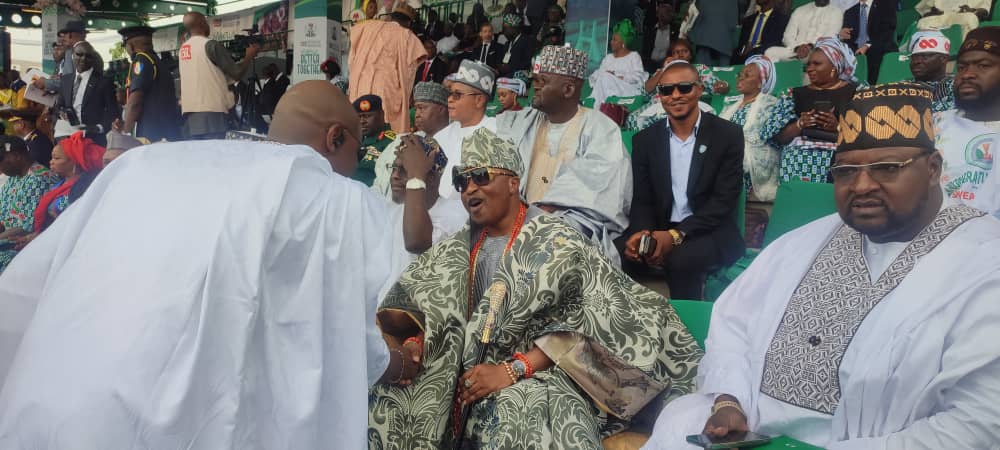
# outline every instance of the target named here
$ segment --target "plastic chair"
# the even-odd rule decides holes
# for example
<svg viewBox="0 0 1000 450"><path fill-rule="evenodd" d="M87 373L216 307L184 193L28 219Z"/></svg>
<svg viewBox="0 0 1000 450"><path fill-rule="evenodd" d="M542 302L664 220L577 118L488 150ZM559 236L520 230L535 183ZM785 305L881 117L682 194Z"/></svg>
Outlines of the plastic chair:
<svg viewBox="0 0 1000 450"><path fill-rule="evenodd" d="M997 0L994 4L992 11L992 18L990 18L994 21L1000 21L1000 0Z"/></svg>
<svg viewBox="0 0 1000 450"><path fill-rule="evenodd" d="M705 348L705 342L709 329L713 305L712 302L692 300L683 300L671 299L670 303L680 319L702 349Z"/></svg>
<svg viewBox="0 0 1000 450"><path fill-rule="evenodd" d="M791 181L782 184L778 187L772 213L765 231L764 242L765 247L786 233L819 218L836 212L834 197L833 185L825 183L814 183L799 181Z"/></svg>
<svg viewBox="0 0 1000 450"><path fill-rule="evenodd" d="M964 40L962 30L959 25L954 25L946 29L940 31L950 40L951 44L949 55L953 59L955 58Z"/></svg>
<svg viewBox="0 0 1000 450"><path fill-rule="evenodd" d="M857 63L855 73L855 77L860 81L867 82L868 78L868 70L867 55L856 55Z"/></svg>
<svg viewBox="0 0 1000 450"><path fill-rule="evenodd" d="M910 8L897 12L897 23L896 36L901 50L909 45L909 38L916 29L916 23L921 17L919 13L913 8Z"/></svg>
<svg viewBox="0 0 1000 450"><path fill-rule="evenodd" d="M780 96L789 88L802 86L803 82L803 64L799 61L793 60L791 61L782 61L775 64L776 81L774 90L773 92L775 96Z"/></svg>
<svg viewBox="0 0 1000 450"><path fill-rule="evenodd" d="M879 84L906 80L912 78L912 74L909 67L909 56L901 53L887 53L883 58L883 60L878 79Z"/></svg>
<svg viewBox="0 0 1000 450"><path fill-rule="evenodd" d="M630 156L632 154L633 144L633 138L637 131L631 130L622 130L621 134L625 148Z"/></svg>

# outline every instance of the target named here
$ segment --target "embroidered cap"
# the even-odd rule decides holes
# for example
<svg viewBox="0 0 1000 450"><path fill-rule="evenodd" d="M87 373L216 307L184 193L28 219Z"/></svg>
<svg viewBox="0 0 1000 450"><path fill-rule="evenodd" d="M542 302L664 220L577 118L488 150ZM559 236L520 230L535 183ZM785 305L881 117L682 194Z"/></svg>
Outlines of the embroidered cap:
<svg viewBox="0 0 1000 450"><path fill-rule="evenodd" d="M441 174L448 163L448 158L445 152L441 148L437 141L432 138L433 137L425 136L413 135L419 140L425 153L429 155L437 151L434 162L430 172Z"/></svg>
<svg viewBox="0 0 1000 450"><path fill-rule="evenodd" d="M438 104L446 106L449 93L447 89L443 85L432 82L419 82L414 88L414 102L425 102Z"/></svg>
<svg viewBox="0 0 1000 450"><path fill-rule="evenodd" d="M588 62L588 57L586 53L580 50L575 49L567 45L561 47L551 45L543 47L533 66L532 73L549 73L566 76L579 79L585 79Z"/></svg>
<svg viewBox="0 0 1000 450"><path fill-rule="evenodd" d="M523 173L523 163L519 153L513 142L502 138L485 128L479 128L463 140L461 164L455 167L460 171L473 168L484 167L507 170L519 176Z"/></svg>
<svg viewBox="0 0 1000 450"><path fill-rule="evenodd" d="M1000 26L990 26L974 29L968 33L958 53L959 56L968 51L985 51L996 55L1000 55Z"/></svg>
<svg viewBox="0 0 1000 450"><path fill-rule="evenodd" d="M378 111L382 111L382 100L379 96L371 94L364 95L356 99L353 104L355 111L359 113Z"/></svg>
<svg viewBox="0 0 1000 450"><path fill-rule="evenodd" d="M489 66L476 61L468 60L462 60L454 81L460 83L464 84L480 91L488 95L492 94L496 76L494 71Z"/></svg>
<svg viewBox="0 0 1000 450"><path fill-rule="evenodd" d="M936 30L928 30L924 31L919 31L913 34L911 38L909 48L910 54L933 53L948 55L951 48L950 40L942 33Z"/></svg>
<svg viewBox="0 0 1000 450"><path fill-rule="evenodd" d="M841 152L889 147L912 147L928 149L935 149L932 109L933 93L923 83L899 82L858 89L840 119L838 143L836 152Z"/></svg>
<svg viewBox="0 0 1000 450"><path fill-rule="evenodd" d="M512 13L503 16L503 24L512 27L520 27L523 23L523 19L519 15Z"/></svg>
<svg viewBox="0 0 1000 450"><path fill-rule="evenodd" d="M526 91L526 85L524 81L520 79L514 78L499 78L497 81L497 89L505 89L514 92L518 96L524 96Z"/></svg>
<svg viewBox="0 0 1000 450"><path fill-rule="evenodd" d="M116 131L107 132L106 139L107 143L106 148L108 150L127 150L144 145L148 145L149 141L143 142L144 138L136 138Z"/></svg>

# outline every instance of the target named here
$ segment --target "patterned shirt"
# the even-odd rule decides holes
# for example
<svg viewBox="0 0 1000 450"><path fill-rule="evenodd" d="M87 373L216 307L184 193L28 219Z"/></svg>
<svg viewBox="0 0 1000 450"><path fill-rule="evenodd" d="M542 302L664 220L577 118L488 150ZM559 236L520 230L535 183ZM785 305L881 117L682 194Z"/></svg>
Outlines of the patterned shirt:
<svg viewBox="0 0 1000 450"><path fill-rule="evenodd" d="M30 231L34 228L34 212L42 195L50 189L59 179L53 172L39 164L35 163L29 169L25 176L17 177L10 177L0 189L0 221L5 229L19 228Z"/></svg>

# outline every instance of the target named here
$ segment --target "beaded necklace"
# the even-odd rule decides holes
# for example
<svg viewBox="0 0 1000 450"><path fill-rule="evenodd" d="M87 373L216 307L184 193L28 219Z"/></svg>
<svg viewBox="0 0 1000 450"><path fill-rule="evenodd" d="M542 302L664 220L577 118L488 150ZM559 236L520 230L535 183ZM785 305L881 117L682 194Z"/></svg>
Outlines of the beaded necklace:
<svg viewBox="0 0 1000 450"><path fill-rule="evenodd" d="M470 259L471 268L469 273L467 302L466 321L471 318L475 292L475 279L477 259L479 251L486 239L487 235L485 228L480 234L478 240L471 250ZM527 208L525 204L521 203L519 208L519 212L504 251L504 256L508 253L512 247L526 219Z"/></svg>

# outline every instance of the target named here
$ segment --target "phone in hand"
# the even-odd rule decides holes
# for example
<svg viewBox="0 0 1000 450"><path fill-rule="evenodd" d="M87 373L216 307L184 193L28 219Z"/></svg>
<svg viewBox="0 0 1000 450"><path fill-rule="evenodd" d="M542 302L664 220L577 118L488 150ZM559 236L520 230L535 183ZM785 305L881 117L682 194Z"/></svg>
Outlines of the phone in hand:
<svg viewBox="0 0 1000 450"><path fill-rule="evenodd" d="M825 112L834 113L835 109L834 105L831 101L825 100L818 100L814 102L813 109L819 112Z"/></svg>
<svg viewBox="0 0 1000 450"><path fill-rule="evenodd" d="M751 432L733 432L721 437L711 437L705 434L693 435L687 436L687 442L694 445L710 450L718 450L738 448L751 448L765 445L771 441L771 437Z"/></svg>
<svg viewBox="0 0 1000 450"><path fill-rule="evenodd" d="M645 234L641 236L637 252L640 257L644 257L649 256L654 252L657 245L656 241L650 234Z"/></svg>

